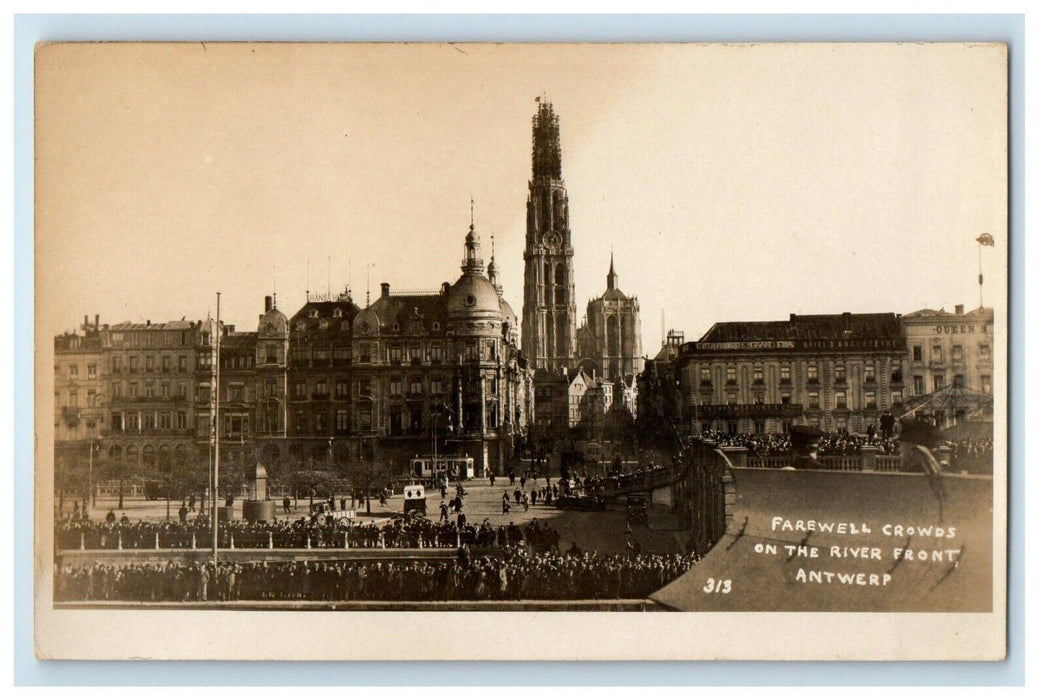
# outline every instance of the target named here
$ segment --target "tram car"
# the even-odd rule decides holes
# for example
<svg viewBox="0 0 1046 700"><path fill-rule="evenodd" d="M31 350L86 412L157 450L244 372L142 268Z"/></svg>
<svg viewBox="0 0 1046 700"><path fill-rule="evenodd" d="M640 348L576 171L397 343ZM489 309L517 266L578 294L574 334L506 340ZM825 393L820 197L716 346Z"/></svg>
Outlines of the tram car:
<svg viewBox="0 0 1046 700"><path fill-rule="evenodd" d="M410 484L403 487L403 501L404 515L408 516L413 512L420 512L422 516L427 515L427 504L424 484Z"/></svg>

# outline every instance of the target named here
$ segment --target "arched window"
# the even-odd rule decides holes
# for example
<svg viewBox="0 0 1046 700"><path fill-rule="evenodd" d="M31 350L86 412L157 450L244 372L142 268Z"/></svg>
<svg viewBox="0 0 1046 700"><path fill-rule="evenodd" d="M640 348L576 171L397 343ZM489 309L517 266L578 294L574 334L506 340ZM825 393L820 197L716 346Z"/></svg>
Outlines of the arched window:
<svg viewBox="0 0 1046 700"><path fill-rule="evenodd" d="M142 450L142 463L144 467L151 468L155 466L156 454L154 445L145 445Z"/></svg>
<svg viewBox="0 0 1046 700"><path fill-rule="evenodd" d="M559 262L555 267L554 277L555 301L556 305L562 305L567 303L567 278L565 265Z"/></svg>
<svg viewBox="0 0 1046 700"><path fill-rule="evenodd" d="M161 471L166 472L170 471L172 465L171 458L171 450L169 445L162 445L158 451L158 464Z"/></svg>
<svg viewBox="0 0 1046 700"><path fill-rule="evenodd" d="M123 448L119 445L111 445L109 452L109 459L112 463L116 464L120 464L123 459Z"/></svg>
<svg viewBox="0 0 1046 700"><path fill-rule="evenodd" d="M139 451L137 445L129 445L126 449L126 461L127 465L133 467L138 465Z"/></svg>

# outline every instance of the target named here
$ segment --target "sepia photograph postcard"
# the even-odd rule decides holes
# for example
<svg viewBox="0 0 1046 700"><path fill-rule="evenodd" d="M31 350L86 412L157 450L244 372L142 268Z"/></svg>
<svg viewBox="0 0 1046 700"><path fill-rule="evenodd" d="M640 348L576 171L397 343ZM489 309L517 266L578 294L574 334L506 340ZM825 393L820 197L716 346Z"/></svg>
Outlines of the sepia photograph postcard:
<svg viewBox="0 0 1046 700"><path fill-rule="evenodd" d="M1005 43L504 44L176 43L38 43L34 65L35 648L38 659L519 660L1001 660L1007 655L1008 49Z"/></svg>

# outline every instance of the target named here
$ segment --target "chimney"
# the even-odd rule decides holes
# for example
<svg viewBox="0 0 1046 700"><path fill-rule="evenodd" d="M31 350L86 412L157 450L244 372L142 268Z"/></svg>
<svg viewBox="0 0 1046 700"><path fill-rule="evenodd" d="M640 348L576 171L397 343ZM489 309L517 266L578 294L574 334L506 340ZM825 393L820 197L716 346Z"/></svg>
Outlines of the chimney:
<svg viewBox="0 0 1046 700"><path fill-rule="evenodd" d="M83 329L85 331L89 329L89 316L85 314L84 318Z"/></svg>
<svg viewBox="0 0 1046 700"><path fill-rule="evenodd" d="M227 336L231 333L235 333L235 326L231 324L223 324L222 327L223 334L222 332L223 337Z"/></svg>
<svg viewBox="0 0 1046 700"><path fill-rule="evenodd" d="M789 322L794 324L796 321L796 315L795 313L791 313L789 317Z"/></svg>
<svg viewBox="0 0 1046 700"><path fill-rule="evenodd" d="M450 286L449 282L443 282L441 286L441 294L445 295L449 292Z"/></svg>
<svg viewBox="0 0 1046 700"><path fill-rule="evenodd" d="M147 320L146 323L146 327L151 327L151 320Z"/></svg>
<svg viewBox="0 0 1046 700"><path fill-rule="evenodd" d="M384 282L380 284L381 288L381 297L388 297L390 293L390 283Z"/></svg>
<svg viewBox="0 0 1046 700"><path fill-rule="evenodd" d="M272 310L273 302L273 298L269 295L265 295L265 312L267 313Z"/></svg>
<svg viewBox="0 0 1046 700"><path fill-rule="evenodd" d="M94 327L95 331L99 330L100 320L100 314L95 314L95 316Z"/></svg>
<svg viewBox="0 0 1046 700"><path fill-rule="evenodd" d="M956 305L955 306L955 315L959 316L964 315L964 305L962 304L958 304Z"/></svg>

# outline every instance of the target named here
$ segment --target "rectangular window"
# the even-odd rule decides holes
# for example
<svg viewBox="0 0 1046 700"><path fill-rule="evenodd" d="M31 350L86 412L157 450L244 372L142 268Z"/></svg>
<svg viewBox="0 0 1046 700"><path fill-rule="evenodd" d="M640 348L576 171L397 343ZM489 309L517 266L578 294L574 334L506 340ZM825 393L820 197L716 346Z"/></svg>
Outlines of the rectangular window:
<svg viewBox="0 0 1046 700"><path fill-rule="evenodd" d="M196 403L206 403L210 401L210 386L207 384L199 384L196 389Z"/></svg>
<svg viewBox="0 0 1046 700"><path fill-rule="evenodd" d="M421 377L414 376L410 380L410 395L417 395L422 393L422 381Z"/></svg>
<svg viewBox="0 0 1046 700"><path fill-rule="evenodd" d="M177 389L177 397L184 400L187 395L187 384L184 382L179 382Z"/></svg>
<svg viewBox="0 0 1046 700"><path fill-rule="evenodd" d="M963 358L963 349L962 345L956 344L951 347L951 357L953 361L961 361Z"/></svg>
<svg viewBox="0 0 1046 700"><path fill-rule="evenodd" d="M175 426L177 430L183 430L183 431L187 429L187 412L181 411L176 414L176 421Z"/></svg>
<svg viewBox="0 0 1046 700"><path fill-rule="evenodd" d="M69 406L74 408L78 407L78 390L71 390L69 393Z"/></svg>
<svg viewBox="0 0 1046 700"><path fill-rule="evenodd" d="M700 380L702 384L711 384L710 372L710 368L706 367L702 367L700 370Z"/></svg>
<svg viewBox="0 0 1046 700"><path fill-rule="evenodd" d="M846 372L844 364L836 364L834 368L834 379L836 383L842 383L846 381Z"/></svg>
<svg viewBox="0 0 1046 700"><path fill-rule="evenodd" d="M440 344L433 344L430 348L430 360L433 362L441 362L443 359L443 346Z"/></svg>
<svg viewBox="0 0 1046 700"><path fill-rule="evenodd" d="M780 366L780 377L782 383L790 383L791 379L791 364L785 363Z"/></svg>
<svg viewBox="0 0 1046 700"><path fill-rule="evenodd" d="M912 358L914 362L921 362L923 359L923 350L921 345L915 345L912 349Z"/></svg>
<svg viewBox="0 0 1046 700"><path fill-rule="evenodd" d="M166 431L170 430L172 426L171 413L164 412L159 415L160 421L160 429Z"/></svg>
<svg viewBox="0 0 1046 700"><path fill-rule="evenodd" d="M410 348L410 359L413 364L417 364L421 362L423 357L423 351L421 345L412 345Z"/></svg>
<svg viewBox="0 0 1046 700"><path fill-rule="evenodd" d="M979 345L979 355L981 359L990 359L991 353L991 349L989 344L983 343Z"/></svg>
<svg viewBox="0 0 1046 700"><path fill-rule="evenodd" d="M847 409L847 399L846 392L835 392L835 405L836 409Z"/></svg>
<svg viewBox="0 0 1046 700"><path fill-rule="evenodd" d="M791 405L791 397L790 393L785 392L781 394L781 405Z"/></svg>
<svg viewBox="0 0 1046 700"><path fill-rule="evenodd" d="M479 358L477 346L474 342L469 342L465 347L465 359L468 361L475 361Z"/></svg>
<svg viewBox="0 0 1046 700"><path fill-rule="evenodd" d="M113 382L111 389L111 395L114 400L121 397L121 382Z"/></svg>
<svg viewBox="0 0 1046 700"><path fill-rule="evenodd" d="M145 413L142 418L142 429L145 431L151 431L155 430L156 426L156 422L155 415L151 413Z"/></svg>
<svg viewBox="0 0 1046 700"><path fill-rule="evenodd" d="M161 385L161 397L166 399L170 397L170 382L162 382Z"/></svg>
<svg viewBox="0 0 1046 700"><path fill-rule="evenodd" d="M865 392L865 408L876 408L877 404L876 393L874 392Z"/></svg>
<svg viewBox="0 0 1046 700"><path fill-rule="evenodd" d="M296 399L301 399L305 398L306 392L306 383L302 380L297 380L295 383L295 390L294 394Z"/></svg>
<svg viewBox="0 0 1046 700"><path fill-rule="evenodd" d="M131 356L129 359L129 371L132 373L136 373L138 369L138 356Z"/></svg>
<svg viewBox="0 0 1046 700"><path fill-rule="evenodd" d="M146 371L151 372L154 370L154 357L151 355L147 355L145 358L145 367Z"/></svg>
<svg viewBox="0 0 1046 700"><path fill-rule="evenodd" d="M391 363L397 364L403 362L403 347L396 345L389 347L389 359Z"/></svg>
<svg viewBox="0 0 1046 700"><path fill-rule="evenodd" d="M438 377L434 377L430 379L430 393L436 395L441 395L443 391L442 379Z"/></svg>
<svg viewBox="0 0 1046 700"><path fill-rule="evenodd" d="M898 391L891 391L891 403L894 405L900 405L903 401L903 396L902 392Z"/></svg>
<svg viewBox="0 0 1046 700"><path fill-rule="evenodd" d="M94 406L96 403L96 392L93 390L88 390L86 396L87 406Z"/></svg>
<svg viewBox="0 0 1046 700"><path fill-rule="evenodd" d="M992 383L990 375L981 375L980 380L981 386L981 390L983 393L990 394L992 393Z"/></svg>
<svg viewBox="0 0 1046 700"><path fill-rule="evenodd" d="M390 396L400 396L402 393L402 382L400 378L395 378L390 380Z"/></svg>
<svg viewBox="0 0 1046 700"><path fill-rule="evenodd" d="M964 387L965 381L964 375L960 374L954 375L953 383L955 387L960 388Z"/></svg>
<svg viewBox="0 0 1046 700"><path fill-rule="evenodd" d="M150 382L145 382L143 386L144 390L144 397L151 400L155 395L155 388L153 382L149 381Z"/></svg>
<svg viewBox="0 0 1046 700"><path fill-rule="evenodd" d="M731 366L726 368L726 380L727 384L736 384L736 367Z"/></svg>
<svg viewBox="0 0 1046 700"><path fill-rule="evenodd" d="M939 362L943 361L943 352L941 346L936 345L931 348L931 361L935 362Z"/></svg>
<svg viewBox="0 0 1046 700"><path fill-rule="evenodd" d="M359 419L359 429L363 432L369 432L372 428L372 419L370 410L365 410L358 413Z"/></svg>
<svg viewBox="0 0 1046 700"><path fill-rule="evenodd" d="M240 402L244 400L244 384L230 384L228 388L228 401L233 402Z"/></svg>
<svg viewBox="0 0 1046 700"><path fill-rule="evenodd" d="M178 358L178 371L182 373L186 372L188 368L188 361L187 356L181 354Z"/></svg>
<svg viewBox="0 0 1046 700"><path fill-rule="evenodd" d="M349 384L347 380L338 380L335 387L336 389L336 397L340 399L348 398L349 392Z"/></svg>
<svg viewBox="0 0 1046 700"><path fill-rule="evenodd" d="M357 392L357 397L371 397L371 381L369 377L358 379Z"/></svg>
<svg viewBox="0 0 1046 700"><path fill-rule="evenodd" d="M370 347L369 344L362 344L359 349L359 363L370 363L371 361Z"/></svg>
<svg viewBox="0 0 1046 700"><path fill-rule="evenodd" d="M944 375L934 375L933 380L933 387L934 391L938 391L944 388Z"/></svg>
<svg viewBox="0 0 1046 700"><path fill-rule="evenodd" d="M121 373L122 369L122 364L120 356L113 356L111 362L112 371L115 375Z"/></svg>
<svg viewBox="0 0 1046 700"><path fill-rule="evenodd" d="M166 355L162 357L162 371L166 373L171 371L171 357Z"/></svg>
<svg viewBox="0 0 1046 700"><path fill-rule="evenodd" d="M326 429L326 415L323 413L318 413L315 417L315 428L316 432L324 432Z"/></svg>
<svg viewBox="0 0 1046 700"><path fill-rule="evenodd" d="M97 378L97 365L91 364L87 366L87 373L88 379L93 379Z"/></svg>
<svg viewBox="0 0 1046 700"><path fill-rule="evenodd" d="M70 378L78 378L78 365L70 365L68 369Z"/></svg>
<svg viewBox="0 0 1046 700"><path fill-rule="evenodd" d="M130 382L128 385L128 397L131 399L136 399L138 396L138 384L135 382Z"/></svg>
<svg viewBox="0 0 1046 700"><path fill-rule="evenodd" d="M125 415L124 425L126 430L133 431L139 430L139 414L131 412Z"/></svg>
<svg viewBox="0 0 1046 700"><path fill-rule="evenodd" d="M864 381L867 383L876 383L876 376L875 367L874 363L866 363L865 368L865 372Z"/></svg>
<svg viewBox="0 0 1046 700"><path fill-rule="evenodd" d="M336 429L340 431L344 431L348 430L349 424L349 415L347 410L338 410L336 413Z"/></svg>
<svg viewBox="0 0 1046 700"><path fill-rule="evenodd" d="M820 409L819 392L808 392L808 409Z"/></svg>
<svg viewBox="0 0 1046 700"><path fill-rule="evenodd" d="M915 395L921 395L925 393L925 387L924 380L922 375L913 375L913 388Z"/></svg>
<svg viewBox="0 0 1046 700"><path fill-rule="evenodd" d="M755 365L753 368L753 383L763 383L764 379L763 369L762 365Z"/></svg>
<svg viewBox="0 0 1046 700"><path fill-rule="evenodd" d="M818 368L816 364L807 364L807 383L818 383L819 379Z"/></svg>
<svg viewBox="0 0 1046 700"><path fill-rule="evenodd" d="M315 398L320 399L326 399L328 396L328 386L326 380L320 380L316 382L315 389Z"/></svg>

